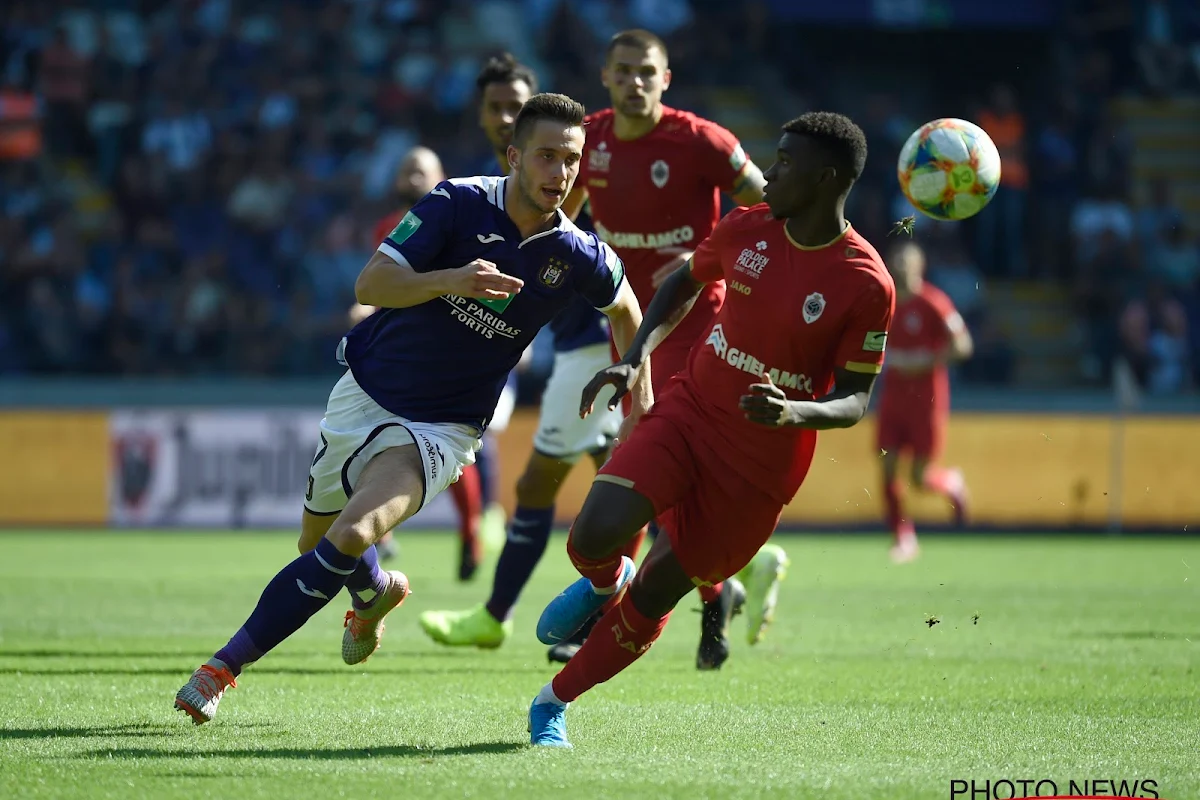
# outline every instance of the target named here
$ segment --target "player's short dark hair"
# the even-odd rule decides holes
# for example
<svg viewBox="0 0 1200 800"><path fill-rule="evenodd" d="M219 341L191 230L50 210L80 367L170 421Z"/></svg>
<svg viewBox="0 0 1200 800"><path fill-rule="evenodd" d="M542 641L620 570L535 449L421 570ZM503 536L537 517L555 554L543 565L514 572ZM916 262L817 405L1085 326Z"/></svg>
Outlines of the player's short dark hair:
<svg viewBox="0 0 1200 800"><path fill-rule="evenodd" d="M536 123L545 120L561 123L566 126L582 126L586 112L584 106L566 95L551 93L540 93L529 98L522 107L515 121L513 133L513 144L519 148L523 147Z"/></svg>
<svg viewBox="0 0 1200 800"><path fill-rule="evenodd" d="M500 55L491 57L483 66L477 76L475 83L477 90L481 95L488 85L497 83L504 84L509 84L517 82L525 82L529 87L531 93L537 93L538 87L536 76L531 68L517 61L512 54L506 52Z"/></svg>
<svg viewBox="0 0 1200 800"><path fill-rule="evenodd" d="M605 52L606 61L610 58L615 49L620 46L636 47L645 50L656 48L663 54L664 60L669 61L667 45L659 36L648 30L642 29L630 29L619 32L612 37Z"/></svg>
<svg viewBox="0 0 1200 800"><path fill-rule="evenodd" d="M852 182L861 176L867 159L867 144L865 135L859 126L846 116L831 112L808 112L784 124L782 128L785 132L807 137L816 141L825 149L838 171L849 177Z"/></svg>

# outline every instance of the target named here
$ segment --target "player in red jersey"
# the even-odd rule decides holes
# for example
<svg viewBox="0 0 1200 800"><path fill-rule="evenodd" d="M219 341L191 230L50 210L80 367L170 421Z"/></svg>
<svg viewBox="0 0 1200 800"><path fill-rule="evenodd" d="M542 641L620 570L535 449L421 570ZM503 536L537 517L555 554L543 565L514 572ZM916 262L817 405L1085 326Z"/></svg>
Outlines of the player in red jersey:
<svg viewBox="0 0 1200 800"><path fill-rule="evenodd" d="M397 202L396 208L375 225L373 241L384 241L414 204L446 178L441 161L434 151L426 147L418 146L409 151L401 161L394 180L394 196ZM450 486L450 494L459 515L460 554L458 570L459 580L469 580L476 570L481 559L480 528L483 516L482 492L478 469L474 464L463 468L461 478ZM353 327L375 311L375 307L356 303L349 311L350 326ZM394 557L397 551L393 533L389 532L378 544L380 557L385 560Z"/></svg>
<svg viewBox="0 0 1200 800"><path fill-rule="evenodd" d="M568 634L611 597L619 597L575 656L535 698L528 714L532 744L568 747L565 724L566 704L632 664L659 636L676 604L694 587L719 583L741 570L771 535L783 508L799 488L812 462L818 430L849 427L863 419L878 372L895 304L894 282L873 247L844 218L844 203L866 160L866 140L850 119L833 113L809 113L784 125L775 163L766 173L765 204L731 212L698 248L689 263L660 286L624 359L597 375L584 392L582 412L587 412L602 385L614 384L619 397L638 375L646 356L670 332L672 315L701 295L706 285L722 279L744 287L728 295L705 339L692 350L686 370L641 419L598 475L570 534L567 553L583 577L547 605L538 625L538 637L548 643ZM657 538L638 572L621 550L637 530L655 515L662 519L665 534Z"/></svg>
<svg viewBox="0 0 1200 800"><path fill-rule="evenodd" d="M961 526L966 514L966 486L961 471L935 465L944 443L950 404L948 364L969 358L973 350L972 338L961 316L944 293L924 280L925 256L919 244L904 241L889 253L888 264L897 287L897 308L889 345L888 369L882 385L878 423L878 447L881 451L887 524L894 537L891 555L895 562L911 561L919 552L915 528L903 513L900 481L897 476L900 456L906 453L912 457L912 486L946 496L954 511L956 525Z"/></svg>
<svg viewBox="0 0 1200 800"><path fill-rule="evenodd" d="M672 80L665 43L650 31L628 30L611 38L601 78L610 94L612 107L589 115L585 122L587 140L579 178L563 209L570 215L588 199L595 230L623 259L631 285L645 310L661 282L688 260L694 247L711 233L721 215L721 193L729 194L740 206L752 206L762 201L763 177L730 131L705 118L663 105L662 97ZM671 377L684 369L692 346L707 333L727 291L724 280L718 279L706 284L687 315L654 352L652 377L657 398ZM728 656L728 622L745 601L745 591L736 579L728 586L700 587L704 610L697 666L702 669L718 669ZM773 546L756 565L763 574L749 576L750 642L759 640L773 613L774 586L786 567L786 553ZM636 558L642 537L635 537L626 554Z"/></svg>

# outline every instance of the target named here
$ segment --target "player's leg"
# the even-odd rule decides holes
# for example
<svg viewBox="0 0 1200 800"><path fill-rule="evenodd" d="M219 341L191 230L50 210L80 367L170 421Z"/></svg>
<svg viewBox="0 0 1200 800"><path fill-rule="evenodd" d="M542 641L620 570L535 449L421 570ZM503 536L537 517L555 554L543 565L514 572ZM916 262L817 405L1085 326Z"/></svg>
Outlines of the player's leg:
<svg viewBox="0 0 1200 800"><path fill-rule="evenodd" d="M706 483L703 490L697 485L673 508L664 515L664 535L658 537L623 597L604 615L577 654L555 678L541 690L531 705L529 723L532 743L547 746L568 746L564 714L569 703L594 686L610 679L646 652L662 632L674 607L695 586L723 582L727 588L736 584L730 577L743 568L768 540L777 523L782 506L768 500L763 502L750 487L740 487L737 492L709 491ZM740 519L742 536L732 542L726 535L733 515ZM741 498L742 504L730 502Z"/></svg>
<svg viewBox="0 0 1200 800"><path fill-rule="evenodd" d="M761 548L748 565L739 572L737 578L744 584L746 597L744 611L747 622L747 643L753 646L762 641L774 620L780 585L786 577L791 560L784 549L777 544L767 543Z"/></svg>
<svg viewBox="0 0 1200 800"><path fill-rule="evenodd" d="M240 672L286 639L337 595L360 566L360 558L378 539L418 509L426 486L421 459L414 444L382 450L366 464L354 485L353 495L333 521L305 510L305 540L323 526L327 530L313 548L288 564L268 583L251 615L225 646L203 665L176 695L175 706L187 712L198 725L212 719L223 694ZM407 593L406 578L396 590L400 601ZM389 582L385 576L371 578L386 590Z"/></svg>
<svg viewBox="0 0 1200 800"><path fill-rule="evenodd" d="M903 490L899 475L899 464L902 453L911 447L908 421L898 415L884 412L879 416L877 423L876 452L879 457L885 510L885 523L893 538L890 555L895 562L902 563L914 559L919 551L915 529L911 521L905 517Z"/></svg>
<svg viewBox="0 0 1200 800"><path fill-rule="evenodd" d="M485 437L485 444L488 452L479 463L480 495L483 509L479 535L490 547L500 547L505 538L507 521L505 509L497 500L497 491L501 480L498 436L506 430L516 405L517 385L515 373L510 373L509 379L502 391Z"/></svg>
<svg viewBox="0 0 1200 800"><path fill-rule="evenodd" d="M923 420L913 444L914 454L912 465L912 483L916 488L943 496L948 500L953 510L955 527L961 528L966 520L968 496L964 477L960 469L940 466L937 462L944 445L946 421L941 416L933 415L927 420Z"/></svg>
<svg viewBox="0 0 1200 800"><path fill-rule="evenodd" d="M480 535L482 521L483 507L480 470L476 464L463 469L458 481L452 484L449 491L459 516L459 532L460 554L458 570L458 579L465 582L473 578L482 559L482 545Z"/></svg>

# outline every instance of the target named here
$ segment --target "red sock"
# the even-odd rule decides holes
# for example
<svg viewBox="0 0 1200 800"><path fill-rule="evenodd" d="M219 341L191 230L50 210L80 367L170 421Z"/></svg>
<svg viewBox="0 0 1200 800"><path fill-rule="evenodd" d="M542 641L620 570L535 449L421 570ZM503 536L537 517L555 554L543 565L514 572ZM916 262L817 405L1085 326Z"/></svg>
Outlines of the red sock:
<svg viewBox="0 0 1200 800"><path fill-rule="evenodd" d="M615 586L620 578L622 570L622 553L618 552L600 559L591 559L579 554L574 546L573 528L567 543L567 553L572 563L580 574L587 579L596 587L601 589Z"/></svg>
<svg viewBox="0 0 1200 800"><path fill-rule="evenodd" d="M479 473L476 466L472 465L463 469L459 480L450 486L450 493L459 514L459 531L460 539L478 558L480 554L480 546L478 534L482 511L482 502Z"/></svg>
<svg viewBox="0 0 1200 800"><path fill-rule="evenodd" d="M922 488L947 497L953 497L960 489L961 479L957 471L934 465L929 465L924 471L922 482Z"/></svg>
<svg viewBox="0 0 1200 800"><path fill-rule="evenodd" d="M659 636L667 623L670 613L660 619L649 619L636 611L626 592L624 599L600 619L578 652L553 679L552 688L556 697L565 702L571 702L591 688L612 678L639 658Z"/></svg>
<svg viewBox="0 0 1200 800"><path fill-rule="evenodd" d="M648 531L647 527L643 527L626 545L622 552L623 555L627 556L636 562L639 553L645 539Z"/></svg>
<svg viewBox="0 0 1200 800"><path fill-rule="evenodd" d="M720 598L723 586L723 581L711 586L707 585L701 585L697 589L704 603L710 603Z"/></svg>
<svg viewBox="0 0 1200 800"><path fill-rule="evenodd" d="M901 489L899 480L894 479L886 481L884 487L884 493L886 513L886 520L889 530L898 535L902 521L903 515Z"/></svg>

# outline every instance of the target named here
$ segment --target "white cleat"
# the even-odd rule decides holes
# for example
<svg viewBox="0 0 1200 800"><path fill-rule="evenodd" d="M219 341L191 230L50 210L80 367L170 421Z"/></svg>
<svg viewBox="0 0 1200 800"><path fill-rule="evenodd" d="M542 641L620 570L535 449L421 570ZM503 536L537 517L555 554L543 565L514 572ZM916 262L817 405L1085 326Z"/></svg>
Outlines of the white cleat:
<svg viewBox="0 0 1200 800"><path fill-rule="evenodd" d="M746 592L745 612L747 616L747 642L752 645L759 643L764 637L767 630L773 621L777 604L780 583L786 576L790 561L785 551L777 545L767 544L762 547L743 573Z"/></svg>
<svg viewBox="0 0 1200 800"><path fill-rule="evenodd" d="M899 564L912 562L918 557L920 550L915 529L910 525L904 525L897 533L896 541L889 551L892 562Z"/></svg>
<svg viewBox="0 0 1200 800"><path fill-rule="evenodd" d="M177 693L175 699L175 708L186 712L197 726L209 721L215 717L221 698L228 688L236 688L236 682L231 672L223 664L219 666L207 663L197 669L186 684Z"/></svg>

